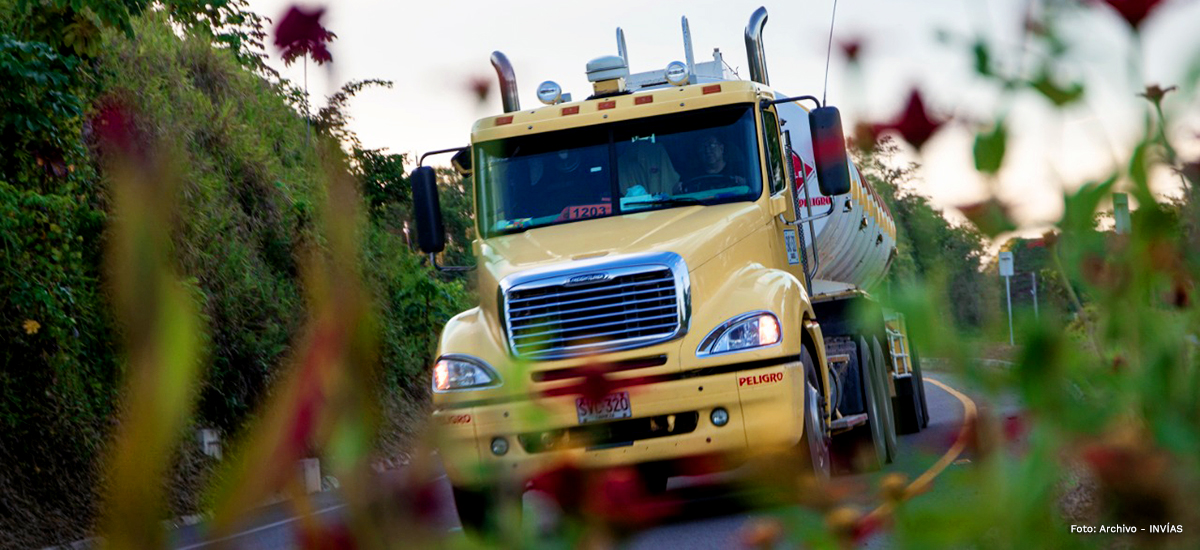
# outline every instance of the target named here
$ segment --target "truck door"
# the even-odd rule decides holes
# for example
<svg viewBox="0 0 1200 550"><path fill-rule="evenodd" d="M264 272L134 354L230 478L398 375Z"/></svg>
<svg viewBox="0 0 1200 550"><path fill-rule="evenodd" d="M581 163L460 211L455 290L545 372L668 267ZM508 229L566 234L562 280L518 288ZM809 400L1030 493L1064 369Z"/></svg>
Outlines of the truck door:
<svg viewBox="0 0 1200 550"><path fill-rule="evenodd" d="M776 110L772 107L762 111L766 168L765 173L773 206L781 201L786 205L781 216L775 216L775 222L781 256L777 264L801 281L805 281L803 270L803 257L798 233L799 229L786 223L795 220L794 195L789 176L785 153L785 145L782 139L780 123Z"/></svg>

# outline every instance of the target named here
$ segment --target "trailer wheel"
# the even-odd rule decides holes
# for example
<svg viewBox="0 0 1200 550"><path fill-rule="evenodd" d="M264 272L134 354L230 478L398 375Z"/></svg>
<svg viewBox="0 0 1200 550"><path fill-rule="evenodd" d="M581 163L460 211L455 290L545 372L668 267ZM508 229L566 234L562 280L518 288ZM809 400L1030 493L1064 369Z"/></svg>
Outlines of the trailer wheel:
<svg viewBox="0 0 1200 550"><path fill-rule="evenodd" d="M802 345L801 360L804 366L805 377L804 436L806 451L800 453L805 467L820 480L828 479L831 475L831 468L830 435L825 428L822 396L818 389L817 375L811 355L806 347Z"/></svg>
<svg viewBox="0 0 1200 550"><path fill-rule="evenodd" d="M858 340L857 352L861 378L863 384L865 409L868 417L867 423L855 430L853 459L853 465L859 470L878 470L887 463L887 445L884 430L887 425L883 410L884 403L879 399L879 381L874 364L874 360L865 339L860 336Z"/></svg>
<svg viewBox="0 0 1200 550"><path fill-rule="evenodd" d="M895 426L897 434L910 434L920 432L928 423L928 414L925 403L924 385L919 363L919 357L915 349L910 346L909 357L910 372L893 378L896 394L893 400L893 408L895 415Z"/></svg>
<svg viewBox="0 0 1200 550"><path fill-rule="evenodd" d="M881 346L877 337L872 337L872 350L876 372L877 388L879 395L879 402L882 406L885 419L884 426L884 433L887 449L887 459L889 463L893 461L897 455L896 424L889 382L891 375Z"/></svg>
<svg viewBox="0 0 1200 550"><path fill-rule="evenodd" d="M920 428L924 428L928 426L929 420L929 414L926 399L925 389L919 352L915 346L911 346L910 357L913 366L913 370L916 380L916 391L920 406L920 411L918 419Z"/></svg>

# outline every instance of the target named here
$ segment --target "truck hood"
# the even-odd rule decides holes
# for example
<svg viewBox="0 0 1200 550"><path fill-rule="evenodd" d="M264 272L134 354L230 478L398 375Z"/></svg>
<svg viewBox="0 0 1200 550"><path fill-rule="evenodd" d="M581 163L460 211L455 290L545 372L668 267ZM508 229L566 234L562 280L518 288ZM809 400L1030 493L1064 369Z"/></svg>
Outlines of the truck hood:
<svg viewBox="0 0 1200 550"><path fill-rule="evenodd" d="M759 203L740 202L710 206L688 206L577 222L528 230L521 233L492 238L482 242L480 260L485 272L480 274L497 282L512 273L550 264L622 254L659 251L669 251L681 255L691 271L749 234L768 218Z"/></svg>

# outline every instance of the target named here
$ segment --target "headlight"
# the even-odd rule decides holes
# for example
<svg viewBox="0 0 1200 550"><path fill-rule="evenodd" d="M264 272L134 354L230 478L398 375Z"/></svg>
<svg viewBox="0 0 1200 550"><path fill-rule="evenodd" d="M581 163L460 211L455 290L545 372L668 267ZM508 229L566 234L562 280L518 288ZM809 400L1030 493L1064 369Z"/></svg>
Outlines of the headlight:
<svg viewBox="0 0 1200 550"><path fill-rule="evenodd" d="M697 356L701 357L745 350L778 344L781 340L781 330L777 317L768 311L756 311L743 314L728 320L713 330L706 336L697 350Z"/></svg>
<svg viewBox="0 0 1200 550"><path fill-rule="evenodd" d="M502 383L498 374L481 360L473 357L462 355L446 355L438 360L433 370L433 391L438 392L496 387Z"/></svg>

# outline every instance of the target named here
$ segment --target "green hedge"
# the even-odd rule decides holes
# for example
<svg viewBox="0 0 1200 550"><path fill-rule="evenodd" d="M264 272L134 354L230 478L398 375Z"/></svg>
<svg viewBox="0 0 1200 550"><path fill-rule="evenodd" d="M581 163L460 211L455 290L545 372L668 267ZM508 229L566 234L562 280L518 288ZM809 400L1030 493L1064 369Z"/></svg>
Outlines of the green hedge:
<svg viewBox="0 0 1200 550"><path fill-rule="evenodd" d="M109 30L94 58L81 59L66 51L0 31L0 138L0 279L0 458L6 465L0 473L0 546L36 546L84 537L96 510L102 450L114 426L120 382L119 331L111 321L104 280L103 257L108 198L96 144L96 112L117 106L134 122L134 138L166 159L179 191L171 234L178 271L193 285L210 333L196 424L222 428L231 438L245 425L268 392L306 315L299 259L323 248L313 220L325 195L315 139L293 105L289 89L242 65L230 50L214 48L208 39L180 38L163 12L133 18L133 36ZM404 236L380 220L362 216L362 270L374 295L380 320L385 398L389 411L403 418L420 417L428 384L425 372L442 323L471 300L462 283L439 280L409 249ZM370 184L406 186L408 181L392 175ZM394 201L407 202L408 193L386 193ZM21 17L0 2L0 13ZM390 429L404 429L403 420L392 420ZM173 497L177 507L196 500Z"/></svg>

